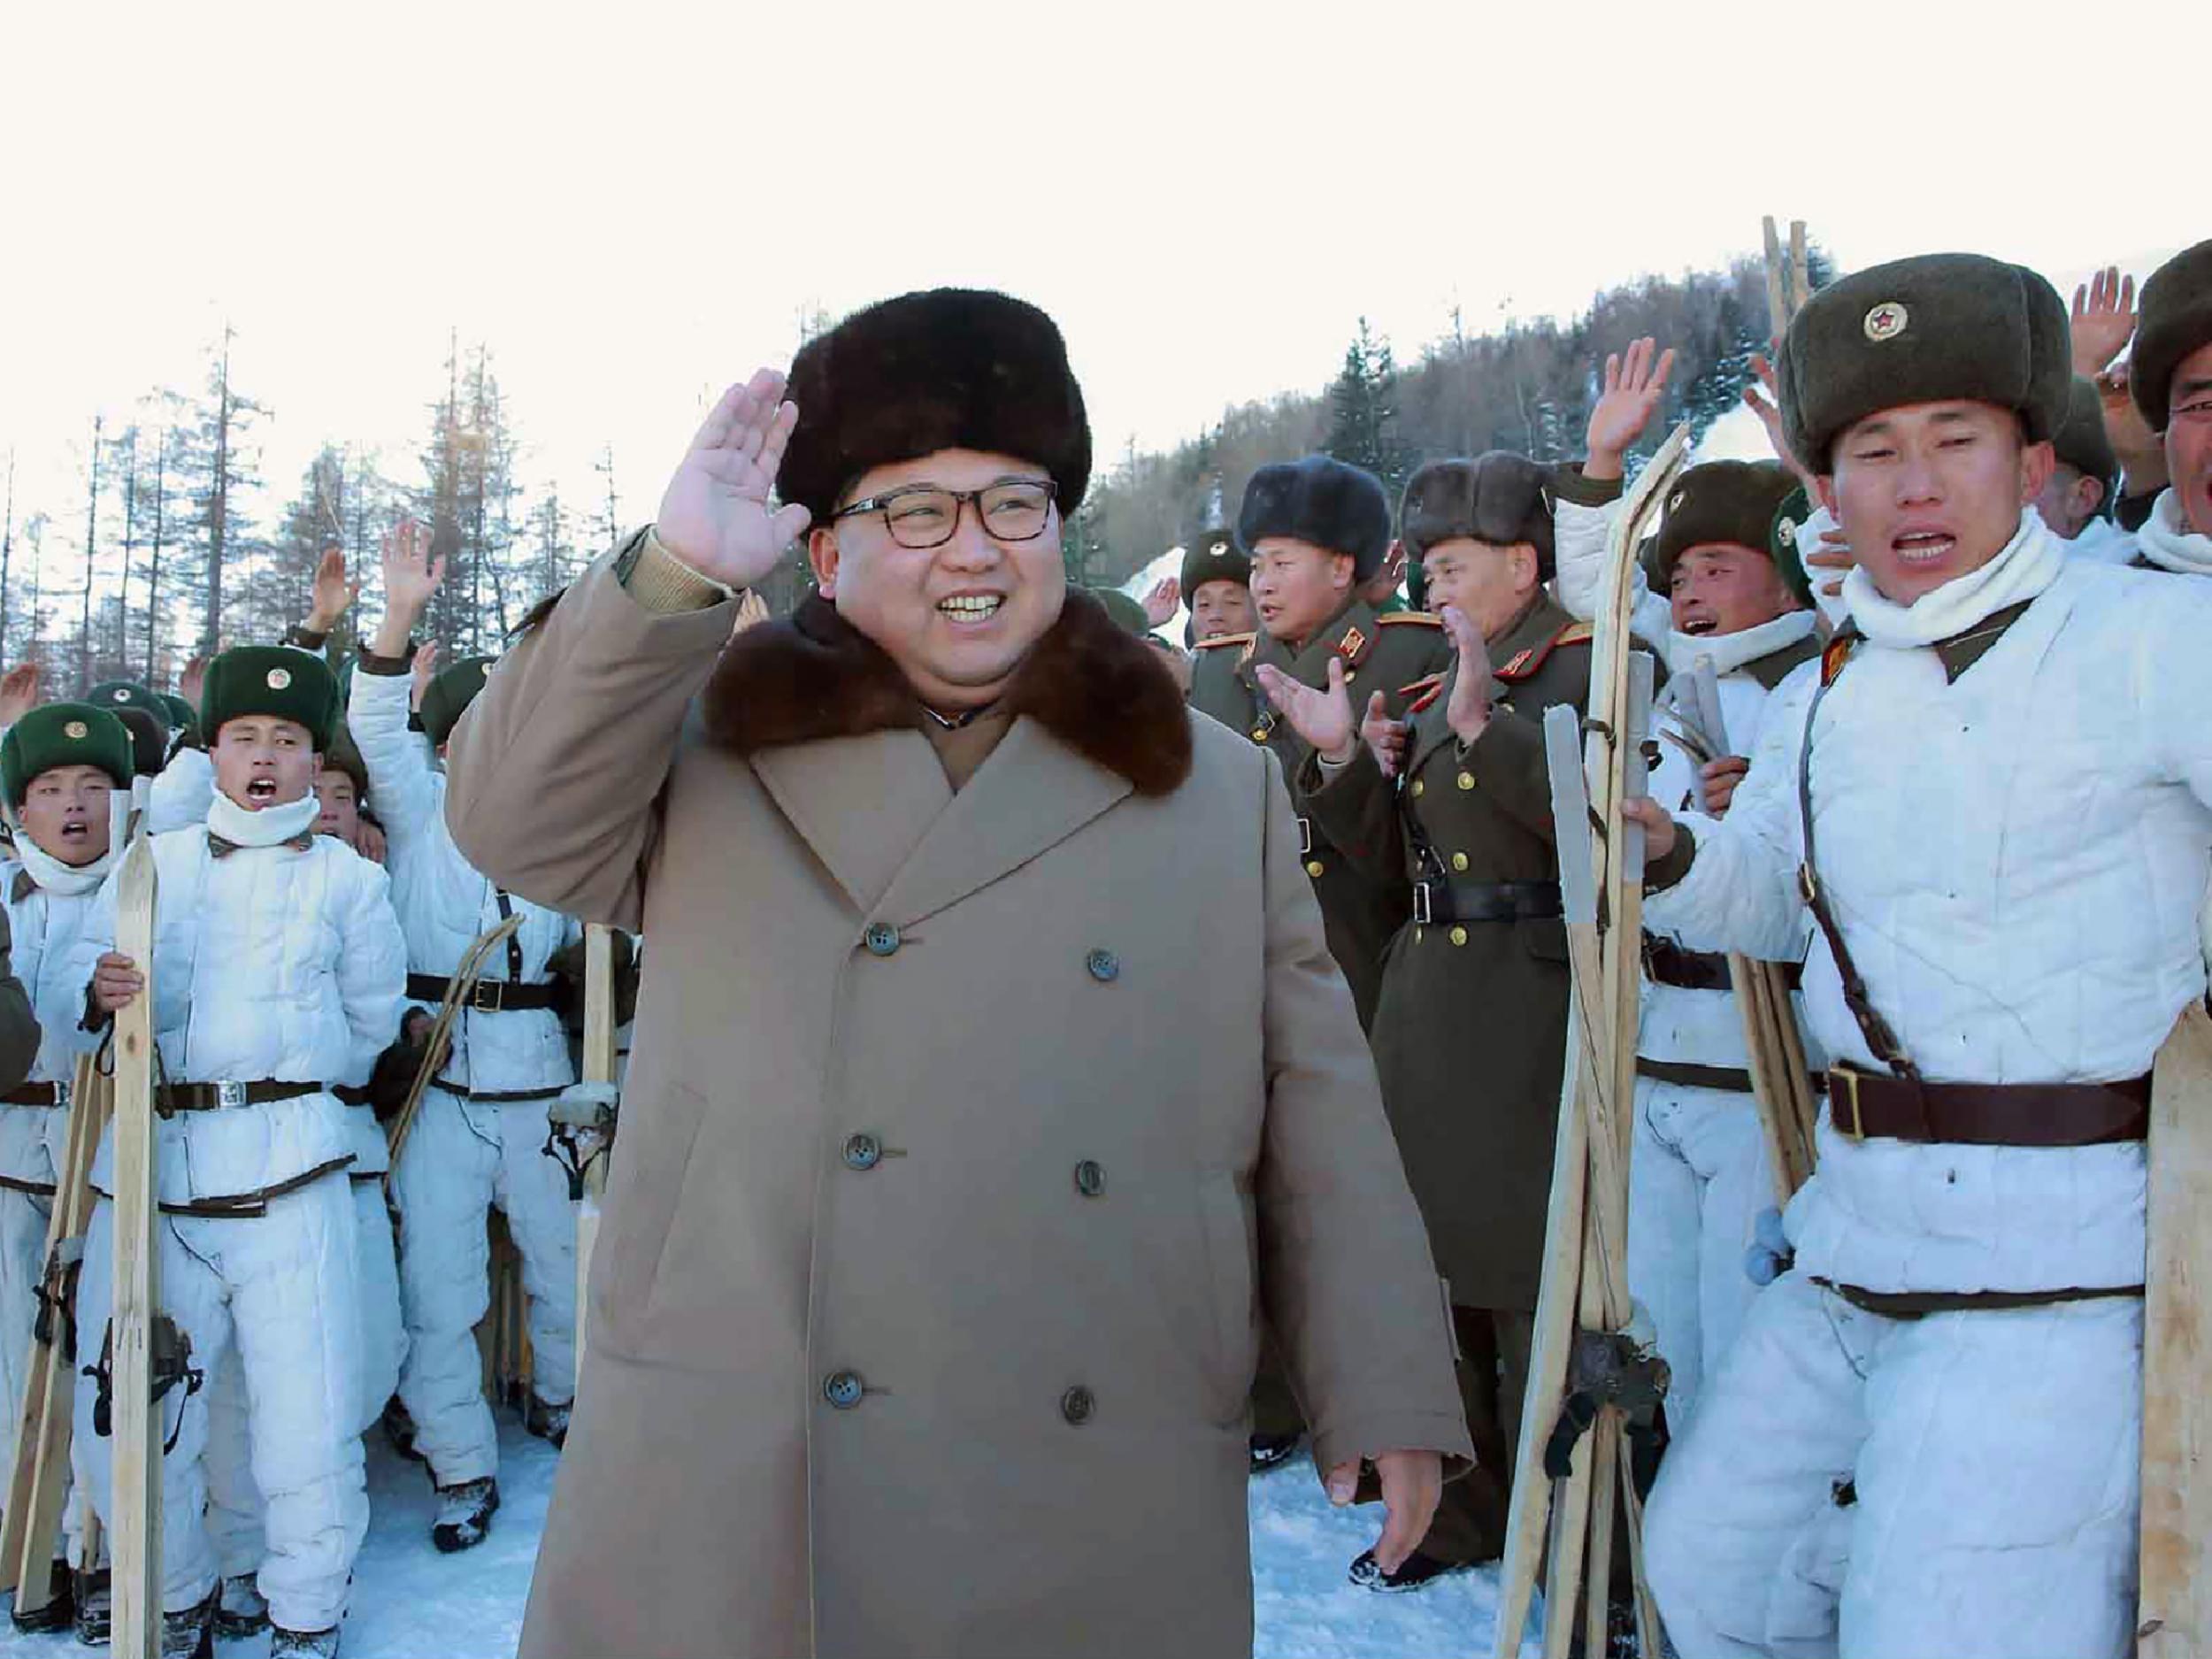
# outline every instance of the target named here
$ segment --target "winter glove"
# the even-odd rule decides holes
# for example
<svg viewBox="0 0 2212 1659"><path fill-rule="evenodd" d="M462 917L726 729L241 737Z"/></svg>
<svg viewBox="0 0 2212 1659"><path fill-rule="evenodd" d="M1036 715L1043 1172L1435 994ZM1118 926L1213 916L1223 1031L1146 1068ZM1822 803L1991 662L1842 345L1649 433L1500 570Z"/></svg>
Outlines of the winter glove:
<svg viewBox="0 0 2212 1659"><path fill-rule="evenodd" d="M1747 1249L1745 1258L1746 1275L1756 1285L1765 1287L1793 1266L1793 1249L1785 1232L1781 1210L1770 1208L1762 1211L1755 1223L1753 1241Z"/></svg>

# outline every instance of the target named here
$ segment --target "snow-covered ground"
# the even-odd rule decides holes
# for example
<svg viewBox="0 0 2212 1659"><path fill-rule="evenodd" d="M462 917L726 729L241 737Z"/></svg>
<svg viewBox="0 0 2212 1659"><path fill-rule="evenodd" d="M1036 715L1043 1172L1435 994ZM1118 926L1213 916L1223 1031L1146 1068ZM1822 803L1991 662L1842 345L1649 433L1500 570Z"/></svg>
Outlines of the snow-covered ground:
<svg viewBox="0 0 2212 1659"><path fill-rule="evenodd" d="M374 1435L369 1443L372 1526L357 1571L354 1605L342 1637L345 1659L504 1659L515 1650L534 1554L551 1491L557 1455L502 1412L502 1506L487 1542L467 1554L442 1557L429 1543L430 1489L419 1466L401 1461ZM1349 1586L1344 1576L1350 1560L1373 1542L1382 1512L1378 1505L1339 1512L1327 1504L1309 1463L1302 1459L1252 1483L1250 1506L1256 1613L1256 1654L1262 1659L1430 1659L1489 1654L1497 1587L1495 1567L1456 1576L1413 1595L1381 1596ZM31 1637L16 1634L0 1620L0 1659L58 1659L93 1653L67 1634ZM221 1659L262 1659L269 1644L265 1636L218 1645Z"/></svg>

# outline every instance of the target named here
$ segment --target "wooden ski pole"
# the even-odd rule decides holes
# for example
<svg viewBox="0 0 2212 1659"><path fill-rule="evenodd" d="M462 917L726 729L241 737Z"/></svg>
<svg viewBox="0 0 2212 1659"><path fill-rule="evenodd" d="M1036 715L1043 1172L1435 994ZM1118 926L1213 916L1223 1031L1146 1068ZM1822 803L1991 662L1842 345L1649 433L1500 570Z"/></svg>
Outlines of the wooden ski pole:
<svg viewBox="0 0 2212 1659"><path fill-rule="evenodd" d="M154 1107L155 911L157 881L150 845L142 834L132 841L117 876L116 950L134 964L145 980L142 992L114 1017L113 1258L111 1374L112 1455L111 1525L112 1651L117 1659L156 1659L161 1646L162 1517L160 1505L162 1439L154 1391L154 1331L159 1310L157 1121Z"/></svg>
<svg viewBox="0 0 2212 1659"><path fill-rule="evenodd" d="M448 981L448 987L434 1025L425 1056L402 1107L388 1131L389 1163L395 1170L420 1106L423 1095L444 1059L451 1031L472 996L489 954L519 929L523 918L518 911L479 936Z"/></svg>

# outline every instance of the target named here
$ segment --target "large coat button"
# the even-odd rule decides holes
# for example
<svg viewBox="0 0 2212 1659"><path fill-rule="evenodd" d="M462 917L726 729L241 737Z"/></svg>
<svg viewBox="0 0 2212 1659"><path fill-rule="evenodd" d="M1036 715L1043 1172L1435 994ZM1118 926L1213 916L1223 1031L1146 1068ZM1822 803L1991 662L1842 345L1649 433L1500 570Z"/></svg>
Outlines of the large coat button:
<svg viewBox="0 0 2212 1659"><path fill-rule="evenodd" d="M1094 1414L1095 1402L1091 1391L1081 1386L1068 1388L1060 1399L1060 1409L1064 1420L1071 1425L1080 1425L1088 1422Z"/></svg>
<svg viewBox="0 0 2212 1659"><path fill-rule="evenodd" d="M843 1144L842 1157L847 1166L857 1172L873 1169L880 1161L882 1151L879 1141L872 1134L859 1133L849 1136Z"/></svg>
<svg viewBox="0 0 2212 1659"><path fill-rule="evenodd" d="M1089 951L1086 960L1087 970L1094 979L1102 983L1110 983L1118 979L1120 968L1118 957L1109 950L1099 949Z"/></svg>
<svg viewBox="0 0 2212 1659"><path fill-rule="evenodd" d="M1451 867L1455 872L1463 872L1468 870L1470 864L1468 855L1463 851L1455 851L1451 856Z"/></svg>
<svg viewBox="0 0 2212 1659"><path fill-rule="evenodd" d="M847 1369L832 1372L824 1381L823 1393L826 1399L835 1409L845 1410L854 1409L861 1402L864 1391L864 1379L856 1372Z"/></svg>
<svg viewBox="0 0 2212 1659"><path fill-rule="evenodd" d="M877 923L869 926L864 937L864 945L869 952L879 957L887 957L895 954L901 947L901 935L897 927L887 923Z"/></svg>
<svg viewBox="0 0 2212 1659"><path fill-rule="evenodd" d="M1083 1196L1093 1198L1102 1195L1105 1187L1105 1178L1102 1164L1093 1160L1086 1159L1079 1162L1074 1170L1074 1179L1077 1189Z"/></svg>

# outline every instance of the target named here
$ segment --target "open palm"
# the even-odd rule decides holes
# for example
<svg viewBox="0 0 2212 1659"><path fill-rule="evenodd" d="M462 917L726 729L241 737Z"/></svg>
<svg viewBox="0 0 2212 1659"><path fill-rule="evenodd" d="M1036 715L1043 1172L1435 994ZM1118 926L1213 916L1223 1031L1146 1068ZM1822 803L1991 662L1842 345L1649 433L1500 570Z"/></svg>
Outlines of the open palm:
<svg viewBox="0 0 2212 1659"><path fill-rule="evenodd" d="M743 385L730 387L710 412L665 489L654 526L661 543L688 566L733 588L749 588L771 571L787 546L806 530L810 516L806 507L794 503L772 511L768 503L798 411L782 399L784 376L764 367Z"/></svg>

